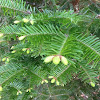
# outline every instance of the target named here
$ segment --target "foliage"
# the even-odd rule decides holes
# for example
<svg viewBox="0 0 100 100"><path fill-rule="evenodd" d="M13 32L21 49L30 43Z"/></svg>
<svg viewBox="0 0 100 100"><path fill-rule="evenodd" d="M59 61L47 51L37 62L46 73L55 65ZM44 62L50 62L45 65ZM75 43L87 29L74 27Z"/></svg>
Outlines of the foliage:
<svg viewBox="0 0 100 100"><path fill-rule="evenodd" d="M2 20L0 26L0 66L0 87L4 87L0 92L0 98L3 100L61 100L72 100L83 99L81 100L90 99L99 100L99 92L98 88L100 88L99 80L100 70L100 39L99 30L100 24L99 22L100 20L95 11L91 13L91 8L85 7L77 14L71 9L67 11L55 8L57 2L52 0L55 10L46 9L47 0L45 0L45 4L44 9L40 10L35 10L31 7L21 0L7 0L0 0L0 11ZM45 59L49 56L53 56L53 58L45 64ZM62 61L62 57L65 57L64 61ZM60 2L59 6L63 5ZM68 64L63 62L68 61ZM57 59L54 60L55 56Z"/></svg>

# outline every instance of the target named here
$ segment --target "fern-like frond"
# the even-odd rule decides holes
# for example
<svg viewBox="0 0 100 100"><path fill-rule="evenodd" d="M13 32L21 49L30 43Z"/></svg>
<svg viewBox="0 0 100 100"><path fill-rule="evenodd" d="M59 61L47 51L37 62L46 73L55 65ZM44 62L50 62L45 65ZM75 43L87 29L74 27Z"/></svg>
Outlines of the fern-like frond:
<svg viewBox="0 0 100 100"><path fill-rule="evenodd" d="M24 35L34 35L45 34L43 35L48 34L58 34L59 32L59 28L58 27L54 27L54 25L52 24L46 24L42 25L30 26L23 27L21 30L20 28L20 30L23 36ZM20 33L19 32L19 34L20 34Z"/></svg>
<svg viewBox="0 0 100 100"><path fill-rule="evenodd" d="M12 37L15 41L17 38L16 39L17 34L16 33L21 31L18 29L22 28L18 25L7 25L9 26L4 26L0 28L0 32L6 35L2 38L5 38L5 36L7 41L11 40Z"/></svg>
<svg viewBox="0 0 100 100"><path fill-rule="evenodd" d="M87 59L87 64L91 63L93 60L93 64L96 65L100 60L100 42L99 38L98 38L94 36L90 36L86 37L81 35L77 37L77 41L79 42L83 49L84 55L83 57L86 59Z"/></svg>
<svg viewBox="0 0 100 100"><path fill-rule="evenodd" d="M0 66L0 84L3 85L5 83L10 81L11 78L11 80L19 75L21 74L19 73L23 74L20 72L24 71L24 68L21 68L23 67L18 64L15 64L11 63L9 64L5 64L7 65Z"/></svg>
<svg viewBox="0 0 100 100"><path fill-rule="evenodd" d="M12 38L16 39L16 35L19 36L23 35L27 37L25 38L29 41L30 41L31 44L35 46L40 46L38 45L43 44L44 41L47 40L49 41L53 35L56 35L62 33L58 27L56 25L56 27L52 24L45 24L43 25L39 24L41 25L28 26L26 25L25 27L21 27L16 25L7 26L2 28L1 31L4 35L5 33L5 37L9 38L7 39Z"/></svg>
<svg viewBox="0 0 100 100"><path fill-rule="evenodd" d="M11 14L15 14L19 12L26 13L26 14L30 14L32 12L29 11L29 7L28 5L26 9L25 5L26 7L26 2L25 2L22 0L0 0L0 8L2 8L4 15L6 13Z"/></svg>
<svg viewBox="0 0 100 100"><path fill-rule="evenodd" d="M19 31L20 27L19 25L9 25L7 26L1 27L0 31L5 34L10 34L8 35L12 34L16 34L17 32L21 32Z"/></svg>
<svg viewBox="0 0 100 100"><path fill-rule="evenodd" d="M45 46L43 47L45 51L45 52L42 53L45 55L61 55L65 56L70 59L73 59L80 60L81 58L80 54L82 54L82 52L81 48L80 48L78 43L73 36L70 36L62 33L58 35L53 37L51 40L52 41L45 41Z"/></svg>
<svg viewBox="0 0 100 100"><path fill-rule="evenodd" d="M80 64L80 68L78 69L79 71L79 76L77 77L81 78L82 81L89 83L94 82L94 84L97 80L96 77L98 76L97 71L96 69L91 67L91 65L86 66L85 64Z"/></svg>
<svg viewBox="0 0 100 100"><path fill-rule="evenodd" d="M42 80L46 79L46 77L48 73L45 69L44 72L41 67L42 66L37 66L33 67L31 64L30 67L27 68L27 72L29 76L31 75L30 85L36 84L34 85L40 85L42 81Z"/></svg>
<svg viewBox="0 0 100 100"><path fill-rule="evenodd" d="M15 80L8 85L9 86L14 88L18 91L24 88L24 86L22 82L18 80L15 79Z"/></svg>
<svg viewBox="0 0 100 100"><path fill-rule="evenodd" d="M55 11L55 12L47 10L43 10L42 14L41 12L40 12L36 14L32 14L34 15L32 16L34 20L43 22L44 20L44 22L48 21L57 22L55 23L60 23L64 24L71 23L71 22L75 24L79 21L81 20L81 16L77 16L77 14L73 14L73 11L71 10L67 12L65 10L63 11Z"/></svg>
<svg viewBox="0 0 100 100"><path fill-rule="evenodd" d="M49 69L47 70L49 70L48 74L49 76L53 76L59 81L60 85L66 84L66 83L70 82L73 78L74 75L78 72L76 67L70 64L66 66L60 63L59 65L49 64L47 64L47 66Z"/></svg>
<svg viewBox="0 0 100 100"><path fill-rule="evenodd" d="M43 35L48 34L56 34L60 33L60 31L58 27L56 26L55 28L53 24L45 24L43 25L39 24L37 25L31 26L33 25L30 26L26 25L25 27L21 27L17 25L12 25L4 27L2 27L0 31L5 34L13 34L20 35L18 34L23 35L31 35L29 36L34 35L38 35L45 34Z"/></svg>

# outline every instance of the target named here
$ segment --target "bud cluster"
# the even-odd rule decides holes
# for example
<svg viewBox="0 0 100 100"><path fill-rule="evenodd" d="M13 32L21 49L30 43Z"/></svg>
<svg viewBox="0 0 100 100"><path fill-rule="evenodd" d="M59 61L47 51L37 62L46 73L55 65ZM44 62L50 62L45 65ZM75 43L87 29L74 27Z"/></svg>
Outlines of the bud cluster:
<svg viewBox="0 0 100 100"><path fill-rule="evenodd" d="M30 88L25 91L27 92L31 92L32 88Z"/></svg>
<svg viewBox="0 0 100 100"><path fill-rule="evenodd" d="M32 25L36 22L32 19L23 18L20 22L20 20L15 20L14 23L17 24L21 22L28 23L29 21Z"/></svg>
<svg viewBox="0 0 100 100"><path fill-rule="evenodd" d="M10 48L14 51L11 51L11 53L15 53L17 51L12 49L14 49L14 46L13 46Z"/></svg>
<svg viewBox="0 0 100 100"><path fill-rule="evenodd" d="M47 83L49 82L45 79L43 79L41 83L41 84L46 83Z"/></svg>
<svg viewBox="0 0 100 100"><path fill-rule="evenodd" d="M11 50L11 53L15 53L16 51L17 50L13 50L12 52Z"/></svg>
<svg viewBox="0 0 100 100"><path fill-rule="evenodd" d="M27 54L28 54L34 50L30 48L24 48L21 50L25 52L26 50Z"/></svg>
<svg viewBox="0 0 100 100"><path fill-rule="evenodd" d="M49 63L49 62L53 61L53 63L57 65L58 63L59 65L60 61L65 65L69 64L68 63L68 60L63 56L56 55L54 56L50 56L46 57L44 61L45 63Z"/></svg>
<svg viewBox="0 0 100 100"><path fill-rule="evenodd" d="M56 81L56 85L59 85L59 81L53 76L49 76L48 78L52 78L51 81L51 83L55 83Z"/></svg>
<svg viewBox="0 0 100 100"><path fill-rule="evenodd" d="M4 34L0 33L0 37L4 36L2 35Z"/></svg>
<svg viewBox="0 0 100 100"><path fill-rule="evenodd" d="M2 58L3 63L5 60L7 64L9 62L9 58L7 57L6 57Z"/></svg>
<svg viewBox="0 0 100 100"><path fill-rule="evenodd" d="M59 85L59 81L53 76L49 76L48 78L52 78L51 81L51 83L56 83L56 85ZM46 83L48 83L48 80L44 79L43 79L41 83L41 84Z"/></svg>
<svg viewBox="0 0 100 100"><path fill-rule="evenodd" d="M19 91L18 90L17 95L22 94L22 93L23 92Z"/></svg>
<svg viewBox="0 0 100 100"><path fill-rule="evenodd" d="M34 50L30 48L23 48L22 51L26 52L28 54ZM17 50L13 50L12 52L11 50L11 53L15 53L16 51ZM2 61L5 61L6 58L3 58ZM12 46L11 49L14 49L14 46Z"/></svg>

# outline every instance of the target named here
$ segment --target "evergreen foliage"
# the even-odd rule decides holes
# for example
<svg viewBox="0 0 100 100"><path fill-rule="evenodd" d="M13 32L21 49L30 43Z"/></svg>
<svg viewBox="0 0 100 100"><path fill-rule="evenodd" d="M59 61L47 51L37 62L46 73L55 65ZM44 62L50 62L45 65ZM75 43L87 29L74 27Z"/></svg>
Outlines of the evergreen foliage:
<svg viewBox="0 0 100 100"><path fill-rule="evenodd" d="M84 100L88 99L93 100L99 100L99 92L98 88L100 88L99 80L100 70L100 35L98 34L100 29L100 19L98 18L96 13L90 11L90 8L82 10L79 14L75 14L73 10L60 10L53 11L49 9L43 9L42 12L38 10L33 9L22 0L0 0L0 11L2 19L6 18L5 21L1 20L0 29L0 87L4 88L0 90L0 99L3 100L76 100L80 99ZM53 56L53 59L47 59L48 63L44 63L47 56ZM57 2L52 0L54 5ZM62 61L62 57L65 57L64 61ZM68 61L68 64L63 62ZM85 11L90 13L84 13ZM93 93L90 93L92 89ZM57 59L54 60L55 56ZM95 23L96 25L98 27L95 27Z"/></svg>

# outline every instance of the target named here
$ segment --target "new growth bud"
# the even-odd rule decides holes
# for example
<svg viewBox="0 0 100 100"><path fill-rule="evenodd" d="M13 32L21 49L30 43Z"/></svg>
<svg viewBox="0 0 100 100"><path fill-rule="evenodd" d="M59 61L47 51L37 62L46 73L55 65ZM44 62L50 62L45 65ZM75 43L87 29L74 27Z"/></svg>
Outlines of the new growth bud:
<svg viewBox="0 0 100 100"><path fill-rule="evenodd" d="M26 51L27 49L28 48L23 48L22 51Z"/></svg>
<svg viewBox="0 0 100 100"><path fill-rule="evenodd" d="M34 22L33 19L32 21L31 19L30 22L33 26Z"/></svg>
<svg viewBox="0 0 100 100"><path fill-rule="evenodd" d="M30 52L29 48L27 51L27 54L31 53Z"/></svg>
<svg viewBox="0 0 100 100"><path fill-rule="evenodd" d="M45 83L48 83L47 79L46 81L45 79Z"/></svg>
<svg viewBox="0 0 100 100"><path fill-rule="evenodd" d="M4 34L0 33L0 37L4 36L2 35Z"/></svg>
<svg viewBox="0 0 100 100"><path fill-rule="evenodd" d="M21 36L20 35L19 40L23 40L26 36Z"/></svg>
<svg viewBox="0 0 100 100"><path fill-rule="evenodd" d="M43 84L45 82L42 80L41 84Z"/></svg>
<svg viewBox="0 0 100 100"><path fill-rule="evenodd" d="M3 90L1 85L0 87L0 91L2 91Z"/></svg>
<svg viewBox="0 0 100 100"><path fill-rule="evenodd" d="M59 85L59 81L56 81L56 85Z"/></svg>
<svg viewBox="0 0 100 100"><path fill-rule="evenodd" d="M53 63L57 65L57 63L58 65L60 61L60 57L59 56L55 56L53 59Z"/></svg>
<svg viewBox="0 0 100 100"><path fill-rule="evenodd" d="M13 46L10 48L13 49L15 47Z"/></svg>
<svg viewBox="0 0 100 100"><path fill-rule="evenodd" d="M51 62L52 61L54 56L49 56L45 58L44 62L47 63Z"/></svg>
<svg viewBox="0 0 100 100"><path fill-rule="evenodd" d="M94 82L90 82L91 86L94 87L95 87L95 83Z"/></svg>
<svg viewBox="0 0 100 100"><path fill-rule="evenodd" d="M29 21L29 20L25 18L22 19L24 23L30 22Z"/></svg>
<svg viewBox="0 0 100 100"><path fill-rule="evenodd" d="M54 77L51 81L51 83L54 83L55 81Z"/></svg>
<svg viewBox="0 0 100 100"><path fill-rule="evenodd" d="M19 91L18 90L17 95L22 94L22 93L23 92Z"/></svg>
<svg viewBox="0 0 100 100"><path fill-rule="evenodd" d="M6 61L9 62L10 61L8 57Z"/></svg>
<svg viewBox="0 0 100 100"><path fill-rule="evenodd" d="M63 56L61 56L61 62L65 65L69 64L68 63L68 60Z"/></svg>
<svg viewBox="0 0 100 100"><path fill-rule="evenodd" d="M3 61L7 60L6 59L6 57L1 60Z"/></svg>
<svg viewBox="0 0 100 100"><path fill-rule="evenodd" d="M15 23L16 24L17 24L21 22L17 20L13 22Z"/></svg>
<svg viewBox="0 0 100 100"><path fill-rule="evenodd" d="M14 50L10 53L15 53L17 51L15 50Z"/></svg>
<svg viewBox="0 0 100 100"><path fill-rule="evenodd" d="M53 76L49 76L48 78L53 78Z"/></svg>

